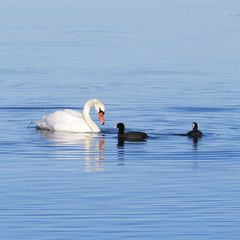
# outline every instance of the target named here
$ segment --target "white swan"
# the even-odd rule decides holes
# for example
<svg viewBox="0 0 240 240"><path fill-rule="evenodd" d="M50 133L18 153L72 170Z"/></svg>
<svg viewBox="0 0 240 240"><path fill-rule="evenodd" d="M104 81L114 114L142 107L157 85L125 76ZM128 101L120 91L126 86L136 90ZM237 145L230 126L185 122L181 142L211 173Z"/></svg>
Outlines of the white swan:
<svg viewBox="0 0 240 240"><path fill-rule="evenodd" d="M103 103L97 99L92 99L88 101L87 101L84 106L83 113L80 112L75 110L67 109L56 111L44 116L38 121L37 120L36 127L39 129L41 129L53 131L76 132L100 132L100 130L98 126L94 123L89 114L91 107L95 107L95 108L99 115L99 119L101 124L103 125L104 123L104 119L105 107Z"/></svg>

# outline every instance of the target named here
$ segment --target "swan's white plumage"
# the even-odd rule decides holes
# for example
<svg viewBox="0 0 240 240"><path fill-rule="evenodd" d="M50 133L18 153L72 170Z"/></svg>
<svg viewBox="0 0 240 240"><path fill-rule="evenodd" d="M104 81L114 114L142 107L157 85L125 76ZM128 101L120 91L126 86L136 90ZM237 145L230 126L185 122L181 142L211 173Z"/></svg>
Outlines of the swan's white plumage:
<svg viewBox="0 0 240 240"><path fill-rule="evenodd" d="M101 109L101 110L105 111L105 107L104 106L100 101L96 99L92 99L87 102L84 107L83 114L81 112L74 110L68 109L60 110L50 113L49 114L42 117L36 124L36 126L40 129L48 130L53 131L76 132L99 132L100 130L97 126L91 119L89 115L90 108L93 106L97 109Z"/></svg>
<svg viewBox="0 0 240 240"><path fill-rule="evenodd" d="M43 116L41 120L37 122L37 126L41 129L44 129L53 131L57 131L78 132L91 132L91 130L86 123L83 118L81 113L80 112L68 109L64 109L66 110L61 110L51 113L47 115Z"/></svg>

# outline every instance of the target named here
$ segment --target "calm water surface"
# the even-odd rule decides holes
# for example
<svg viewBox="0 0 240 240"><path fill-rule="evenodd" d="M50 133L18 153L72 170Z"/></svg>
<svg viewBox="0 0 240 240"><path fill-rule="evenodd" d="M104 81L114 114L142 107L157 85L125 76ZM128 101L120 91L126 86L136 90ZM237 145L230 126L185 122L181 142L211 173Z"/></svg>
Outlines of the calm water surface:
<svg viewBox="0 0 240 240"><path fill-rule="evenodd" d="M234 0L212 1L122 1L118 3L109 1L45 1L35 2L24 0L20 2L7 1L1 4L0 45L1 54L0 61L0 209L0 239L99 239L219 239L239 239L240 211L240 123L239 84L240 68L239 43L240 39L240 3ZM106 105L106 123L101 134L77 134L41 131L35 130L32 126L41 116L57 109L71 108L81 110L86 100L94 97L101 99ZM118 145L115 126L120 121L124 122L128 130L146 131L151 137L145 142L139 143L126 142L122 147ZM184 133L190 130L192 121L197 121L205 137L195 143L190 139L172 134ZM96 113L92 111L91 116L97 121Z"/></svg>

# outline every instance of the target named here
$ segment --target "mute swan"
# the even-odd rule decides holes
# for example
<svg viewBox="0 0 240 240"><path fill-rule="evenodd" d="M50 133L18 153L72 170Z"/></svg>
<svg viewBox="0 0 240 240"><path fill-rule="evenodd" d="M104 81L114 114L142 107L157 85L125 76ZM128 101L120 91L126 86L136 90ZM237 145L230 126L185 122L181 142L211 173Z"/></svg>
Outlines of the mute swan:
<svg viewBox="0 0 240 240"><path fill-rule="evenodd" d="M45 115L36 123L36 127L39 129L54 131L75 132L100 132L100 130L98 126L94 123L89 114L91 107L95 107L95 108L99 115L99 119L101 124L103 125L104 123L104 117L105 107L103 103L97 99L89 99L85 104L83 109L83 113L82 113L78 111L69 109L60 110L47 114L49 115Z"/></svg>
<svg viewBox="0 0 240 240"><path fill-rule="evenodd" d="M118 135L118 139L121 141L127 140L130 141L141 141L145 140L148 136L145 132L126 132L126 133L124 132L125 128L124 124L123 123L119 123L118 122L117 127L119 130Z"/></svg>

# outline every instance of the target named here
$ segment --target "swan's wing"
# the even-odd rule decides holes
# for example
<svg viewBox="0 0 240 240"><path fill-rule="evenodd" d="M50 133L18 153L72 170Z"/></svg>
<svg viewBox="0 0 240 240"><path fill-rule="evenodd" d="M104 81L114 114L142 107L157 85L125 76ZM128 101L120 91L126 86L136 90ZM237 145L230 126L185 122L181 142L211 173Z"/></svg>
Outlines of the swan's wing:
<svg viewBox="0 0 240 240"><path fill-rule="evenodd" d="M80 112L75 110L69 109L64 109L63 111L71 115L76 117L84 119L83 118L83 114Z"/></svg>
<svg viewBox="0 0 240 240"><path fill-rule="evenodd" d="M73 110L65 109L67 110L62 110L54 112L44 116L43 117L39 122L38 127L42 129L46 129L56 131L78 132L91 132L91 130L88 126L83 118L81 113L77 111Z"/></svg>

